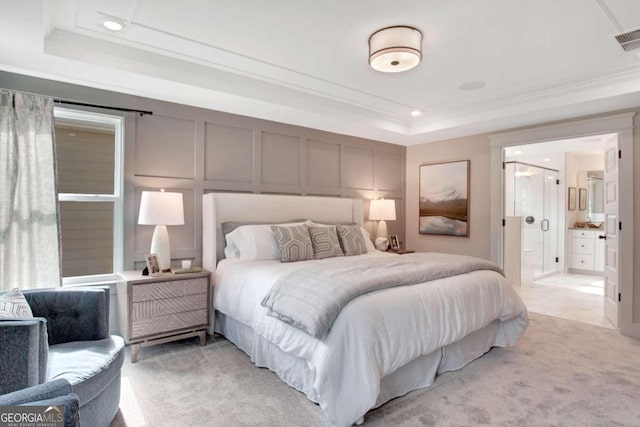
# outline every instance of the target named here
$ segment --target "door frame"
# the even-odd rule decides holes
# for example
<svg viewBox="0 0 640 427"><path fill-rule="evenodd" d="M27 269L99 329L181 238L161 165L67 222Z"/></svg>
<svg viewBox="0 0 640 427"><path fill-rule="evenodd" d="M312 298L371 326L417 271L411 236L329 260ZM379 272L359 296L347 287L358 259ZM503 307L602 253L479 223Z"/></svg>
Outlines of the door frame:
<svg viewBox="0 0 640 427"><path fill-rule="evenodd" d="M634 222L633 212L634 196L633 169L633 120L636 112L629 112L590 119L571 121L563 123L536 127L520 130L489 135L491 147L490 169L491 173L491 259L499 265L503 266L504 232L502 224L504 208L504 196L503 192L504 178L502 166L504 159L504 148L516 145L523 145L556 140L614 133L618 135L619 148L623 154L619 162L619 194L631 195L631 197L619 197L619 215L623 228L619 245L619 264L620 268L619 283L619 291L623 296L618 309L618 323L621 334L640 338L640 318L635 324L633 317L634 283L633 278L634 252L633 254Z"/></svg>

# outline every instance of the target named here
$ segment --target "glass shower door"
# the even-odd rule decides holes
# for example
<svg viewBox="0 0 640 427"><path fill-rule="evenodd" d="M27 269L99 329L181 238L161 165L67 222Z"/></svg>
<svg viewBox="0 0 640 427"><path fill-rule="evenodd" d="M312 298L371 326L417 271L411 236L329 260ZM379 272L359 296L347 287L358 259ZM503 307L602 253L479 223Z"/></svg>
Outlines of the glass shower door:
<svg viewBox="0 0 640 427"><path fill-rule="evenodd" d="M504 214L524 217L522 263L532 270L534 278L540 277L557 271L558 241L559 226L558 201L559 193L557 181L559 172L540 167L515 162L511 163L505 169L507 184L504 191L512 192L514 198L506 197L509 201L513 200L513 207L508 206Z"/></svg>

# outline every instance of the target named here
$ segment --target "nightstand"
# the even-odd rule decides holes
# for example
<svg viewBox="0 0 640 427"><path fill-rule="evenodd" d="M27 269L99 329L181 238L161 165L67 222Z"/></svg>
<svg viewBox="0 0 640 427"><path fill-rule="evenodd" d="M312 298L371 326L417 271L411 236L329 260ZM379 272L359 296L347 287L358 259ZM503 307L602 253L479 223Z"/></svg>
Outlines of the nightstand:
<svg viewBox="0 0 640 427"><path fill-rule="evenodd" d="M142 276L140 271L128 271L120 273L117 287L118 309L118 318L121 331L127 344L131 344L131 362L135 364L140 348L195 336L199 336L201 345L206 345L206 330L209 324L210 296L210 271L203 270L197 273L177 274L168 273L157 276Z"/></svg>
<svg viewBox="0 0 640 427"><path fill-rule="evenodd" d="M388 249L387 252L391 253L400 254L398 255L414 253L416 252L413 250L402 249L396 250Z"/></svg>

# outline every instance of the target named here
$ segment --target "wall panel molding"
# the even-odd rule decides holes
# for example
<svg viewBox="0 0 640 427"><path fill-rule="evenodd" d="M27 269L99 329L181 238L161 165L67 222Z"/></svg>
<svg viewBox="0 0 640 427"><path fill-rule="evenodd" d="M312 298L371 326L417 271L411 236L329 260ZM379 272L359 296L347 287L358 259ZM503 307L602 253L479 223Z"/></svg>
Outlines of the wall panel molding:
<svg viewBox="0 0 640 427"><path fill-rule="evenodd" d="M173 262L176 267L181 259L191 258L197 266L201 264L202 194L214 191L310 195L367 199L384 197L397 199L398 221L388 221L389 231L404 240L405 177L393 181L398 169L391 159L400 159L404 169L407 147L222 112L10 73L0 71L5 88L30 92L35 88L44 95L98 104L119 106L153 111L154 115L141 117L132 113L125 113L124 228L124 269L142 268L147 247L146 234L141 235L137 223L140 189L156 190L163 188L179 191L190 194L189 207L185 206L185 225L171 227L170 232ZM372 232L372 223L366 220L364 225ZM365 220L369 209L365 200Z"/></svg>

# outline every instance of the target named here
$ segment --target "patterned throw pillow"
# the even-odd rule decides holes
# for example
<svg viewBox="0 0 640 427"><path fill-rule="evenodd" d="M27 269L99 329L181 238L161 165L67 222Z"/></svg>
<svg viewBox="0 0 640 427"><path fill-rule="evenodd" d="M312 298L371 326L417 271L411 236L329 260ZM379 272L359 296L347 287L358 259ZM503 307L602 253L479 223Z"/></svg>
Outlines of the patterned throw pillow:
<svg viewBox="0 0 640 427"><path fill-rule="evenodd" d="M332 257L339 257L344 255L339 242L335 226L324 227L309 227L308 231L311 238L315 259L322 259Z"/></svg>
<svg viewBox="0 0 640 427"><path fill-rule="evenodd" d="M352 226L337 226L338 238L343 251L346 256L352 256L367 253L367 248L361 231L359 226L356 225Z"/></svg>
<svg viewBox="0 0 640 427"><path fill-rule="evenodd" d="M33 314L28 303L23 295L18 288L14 288L14 289L0 296L0 318L33 318Z"/></svg>
<svg viewBox="0 0 640 427"><path fill-rule="evenodd" d="M271 226L274 236L280 250L282 262L289 262L309 260L313 259L314 253L311 239L309 235L307 224L303 224L298 226Z"/></svg>

